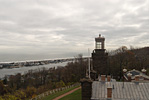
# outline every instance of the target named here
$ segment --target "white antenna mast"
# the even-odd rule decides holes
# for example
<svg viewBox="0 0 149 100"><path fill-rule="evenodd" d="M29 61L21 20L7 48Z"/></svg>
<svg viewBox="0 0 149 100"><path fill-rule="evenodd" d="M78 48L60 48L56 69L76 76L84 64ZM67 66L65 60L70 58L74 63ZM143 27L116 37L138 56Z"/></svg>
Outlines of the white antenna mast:
<svg viewBox="0 0 149 100"><path fill-rule="evenodd" d="M88 65L89 75L89 79L90 77L90 51L88 47Z"/></svg>

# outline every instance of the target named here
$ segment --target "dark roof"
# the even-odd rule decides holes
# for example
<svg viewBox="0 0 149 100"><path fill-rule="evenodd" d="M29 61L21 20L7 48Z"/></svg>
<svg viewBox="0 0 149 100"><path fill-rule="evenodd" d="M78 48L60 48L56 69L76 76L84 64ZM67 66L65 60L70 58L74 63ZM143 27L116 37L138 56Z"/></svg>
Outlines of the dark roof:
<svg viewBox="0 0 149 100"><path fill-rule="evenodd" d="M149 83L142 83L128 82L124 82L124 89L123 86L123 82L106 82L94 81L92 85L92 95L91 100L107 100L107 87L112 87L112 100L149 100Z"/></svg>

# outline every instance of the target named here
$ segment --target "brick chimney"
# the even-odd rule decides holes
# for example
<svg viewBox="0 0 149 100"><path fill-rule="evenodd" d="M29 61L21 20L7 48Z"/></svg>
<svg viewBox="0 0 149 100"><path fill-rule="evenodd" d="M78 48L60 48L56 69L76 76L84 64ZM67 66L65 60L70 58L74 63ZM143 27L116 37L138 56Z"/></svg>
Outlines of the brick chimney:
<svg viewBox="0 0 149 100"><path fill-rule="evenodd" d="M82 96L82 100L90 100L90 99L92 95L92 82L94 82L90 79L88 78L84 78L80 80L82 89L81 88Z"/></svg>
<svg viewBox="0 0 149 100"><path fill-rule="evenodd" d="M107 97L108 99L112 99L112 87L108 87L107 90Z"/></svg>
<svg viewBox="0 0 149 100"><path fill-rule="evenodd" d="M107 77L107 81L110 82L111 80L111 76L109 74Z"/></svg>
<svg viewBox="0 0 149 100"><path fill-rule="evenodd" d="M131 78L132 74L130 73L127 74L128 80L128 82L131 82Z"/></svg>
<svg viewBox="0 0 149 100"><path fill-rule="evenodd" d="M135 75L135 81L138 82L140 77L139 75Z"/></svg>
<svg viewBox="0 0 149 100"><path fill-rule="evenodd" d="M101 75L101 81L105 81L106 75Z"/></svg>

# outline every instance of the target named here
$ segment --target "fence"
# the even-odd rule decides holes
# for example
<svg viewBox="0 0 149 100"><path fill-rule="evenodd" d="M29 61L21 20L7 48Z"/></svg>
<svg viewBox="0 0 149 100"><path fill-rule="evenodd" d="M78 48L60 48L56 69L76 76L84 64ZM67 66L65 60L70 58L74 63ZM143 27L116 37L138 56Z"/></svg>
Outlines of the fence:
<svg viewBox="0 0 149 100"><path fill-rule="evenodd" d="M29 99L30 100L40 100L45 97L49 95L53 94L57 92L65 90L72 87L79 86L80 84L81 83L78 83L68 86L55 89L47 91L41 94L36 96L36 97Z"/></svg>

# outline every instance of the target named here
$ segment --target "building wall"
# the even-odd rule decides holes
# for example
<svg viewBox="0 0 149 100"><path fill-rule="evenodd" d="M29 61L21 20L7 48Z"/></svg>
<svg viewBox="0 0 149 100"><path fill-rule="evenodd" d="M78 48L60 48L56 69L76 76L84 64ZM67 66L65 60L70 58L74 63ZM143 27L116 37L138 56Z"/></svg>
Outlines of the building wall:
<svg viewBox="0 0 149 100"><path fill-rule="evenodd" d="M109 54L105 53L105 49L95 49L93 53L92 54L93 64L93 68L97 73L98 74L108 74L108 68L107 63L108 55Z"/></svg>

